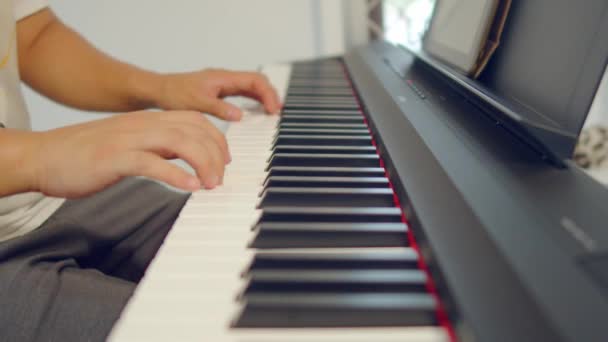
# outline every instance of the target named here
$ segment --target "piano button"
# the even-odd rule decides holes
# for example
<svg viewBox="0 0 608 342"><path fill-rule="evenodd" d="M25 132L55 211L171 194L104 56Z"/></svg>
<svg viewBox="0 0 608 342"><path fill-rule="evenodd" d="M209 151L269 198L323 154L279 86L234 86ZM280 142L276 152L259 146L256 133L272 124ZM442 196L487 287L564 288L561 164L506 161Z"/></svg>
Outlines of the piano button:
<svg viewBox="0 0 608 342"><path fill-rule="evenodd" d="M265 182L264 187L313 187L364 188L388 188L389 184L388 179L384 177L310 177L288 176L270 176Z"/></svg>
<svg viewBox="0 0 608 342"><path fill-rule="evenodd" d="M288 295L282 294L257 294L248 296L244 303L242 311L232 326L238 328L249 328L272 327L290 328L301 327L349 327L382 326L425 326L436 325L435 312L435 301L432 296L425 294L314 294L306 293L300 294L292 293Z"/></svg>
<svg viewBox="0 0 608 342"><path fill-rule="evenodd" d="M343 136L329 135L298 135L287 134L283 135L278 135L272 143L273 148L278 145L322 145L333 146L337 145L344 146L369 146L372 144L372 140L371 136L361 135L347 135Z"/></svg>
<svg viewBox="0 0 608 342"><path fill-rule="evenodd" d="M318 293L408 293L417 292L422 293L426 292L426 277L423 271L417 270L378 270L352 269L348 270L340 269L302 269L298 270L290 269L268 269L266 270L255 270L249 273L245 279L247 284L239 295L239 299L246 299L247 296L258 293L291 293L295 292Z"/></svg>
<svg viewBox="0 0 608 342"><path fill-rule="evenodd" d="M255 254L251 262L243 274L245 275L252 271L271 269L291 269L295 270L306 269L343 269L347 270L370 269L382 270L387 269L417 269L419 260L417 254L414 250L409 248L387 249L380 251L370 251L370 248L362 248L358 250L354 248L348 248L339 253L333 252L326 252L317 250L310 252L298 251L300 252L286 252L281 250L275 251L260 251Z"/></svg>
<svg viewBox="0 0 608 342"><path fill-rule="evenodd" d="M362 129L325 129L321 128L317 129L301 128L279 128L277 132L278 135L285 134L310 135L370 135L370 131L366 128Z"/></svg>
<svg viewBox="0 0 608 342"><path fill-rule="evenodd" d="M367 208L327 207L292 207L277 206L263 208L258 223L275 222L349 222L402 223L402 214L400 209L395 207Z"/></svg>
<svg viewBox="0 0 608 342"><path fill-rule="evenodd" d="M315 154L293 153L276 153L270 157L268 169L275 166L309 166L313 167L318 166L325 166L329 167L333 166L356 167L380 167L380 157L376 154Z"/></svg>
<svg viewBox="0 0 608 342"><path fill-rule="evenodd" d="M373 146L344 146L302 145L276 145L273 149L273 153L299 153L308 154L312 153L317 154L375 154L377 149Z"/></svg>
<svg viewBox="0 0 608 342"><path fill-rule="evenodd" d="M331 177L381 177L385 175L385 170L379 167L371 168L358 168L336 167L303 167L281 166L274 167L271 167L268 171L268 177L275 176L300 176Z"/></svg>
<svg viewBox="0 0 608 342"><path fill-rule="evenodd" d="M255 228L256 234L249 246L253 248L263 249L276 248L333 248L342 247L346 248L361 247L406 247L409 243L407 237L407 226L402 223L361 223L357 222L341 223L313 222L304 223L274 222L259 223Z"/></svg>
<svg viewBox="0 0 608 342"><path fill-rule="evenodd" d="M264 190L257 208L262 208L270 206L300 206L315 207L320 206L335 207L339 206L350 207L394 207L394 201L392 189L372 188L363 189L349 188L299 188L277 187L269 187Z"/></svg>

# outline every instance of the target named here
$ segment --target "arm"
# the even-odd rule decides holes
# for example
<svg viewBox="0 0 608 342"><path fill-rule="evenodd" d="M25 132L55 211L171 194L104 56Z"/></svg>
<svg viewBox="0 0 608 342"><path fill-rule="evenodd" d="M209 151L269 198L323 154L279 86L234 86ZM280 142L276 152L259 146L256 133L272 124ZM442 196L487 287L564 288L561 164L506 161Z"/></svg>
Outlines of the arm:
<svg viewBox="0 0 608 342"><path fill-rule="evenodd" d="M278 97L266 78L256 73L210 70L188 73L164 75L144 70L116 60L96 49L78 34L65 25L47 8L19 21L17 26L19 57L19 66L22 79L35 90L59 102L75 107L87 110L114 111L132 111L154 107L169 110L180 109L193 110L210 113L224 119L235 120L240 118L241 114L239 109L223 101L223 97L233 95L242 95L254 98L262 102L268 112L278 112L280 108Z"/></svg>

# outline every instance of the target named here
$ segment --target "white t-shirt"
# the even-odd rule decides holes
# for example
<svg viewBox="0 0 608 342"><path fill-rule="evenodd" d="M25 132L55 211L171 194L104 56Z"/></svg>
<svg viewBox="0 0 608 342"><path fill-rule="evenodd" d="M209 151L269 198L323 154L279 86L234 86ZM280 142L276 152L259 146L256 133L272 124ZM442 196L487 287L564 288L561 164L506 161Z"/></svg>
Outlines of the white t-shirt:
<svg viewBox="0 0 608 342"><path fill-rule="evenodd" d="M31 130L30 120L21 91L21 85L18 68L16 38L16 21L28 16L46 7L47 0L0 0L0 123L7 128L26 130ZM0 241L4 241L27 233L37 228L52 214L60 207L64 199L47 197L39 193L25 193L0 198Z"/></svg>

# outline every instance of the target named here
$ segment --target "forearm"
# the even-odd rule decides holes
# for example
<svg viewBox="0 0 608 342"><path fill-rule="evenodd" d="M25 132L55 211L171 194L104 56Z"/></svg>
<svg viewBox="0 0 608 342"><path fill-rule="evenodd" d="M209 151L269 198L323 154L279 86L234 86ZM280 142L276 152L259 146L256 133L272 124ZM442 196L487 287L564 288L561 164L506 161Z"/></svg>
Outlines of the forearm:
<svg viewBox="0 0 608 342"><path fill-rule="evenodd" d="M18 26L19 48L19 64L22 79L35 90L63 104L87 110L110 111L129 111L154 107L156 94L162 91L162 76L119 61L99 51L78 34L66 26L47 9L19 22Z"/></svg>
<svg viewBox="0 0 608 342"><path fill-rule="evenodd" d="M34 147L36 143L36 136L40 133L27 132L5 129L0 129L0 196L4 196L8 195L36 190L33 185L32 177L35 165L31 163L30 152Z"/></svg>

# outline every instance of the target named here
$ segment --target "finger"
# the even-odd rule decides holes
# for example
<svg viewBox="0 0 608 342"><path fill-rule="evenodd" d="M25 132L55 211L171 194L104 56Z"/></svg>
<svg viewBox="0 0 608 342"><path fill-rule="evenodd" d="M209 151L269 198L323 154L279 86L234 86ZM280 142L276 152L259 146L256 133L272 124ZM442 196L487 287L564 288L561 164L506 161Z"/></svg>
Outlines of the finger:
<svg viewBox="0 0 608 342"><path fill-rule="evenodd" d="M261 102L268 113L279 113L281 105L276 91L265 76L259 73L245 72L232 72L229 78L230 82L224 85L220 94L221 97L232 95L243 95L257 100Z"/></svg>
<svg viewBox="0 0 608 342"><path fill-rule="evenodd" d="M211 137L219 146L224 156L225 162L228 163L231 161L231 157L228 144L227 143L225 135L211 122L203 115L201 113L192 111L188 112L180 112L176 111L174 112L166 112L161 116L158 117L167 123L180 125L180 129L186 129L191 132L192 137L199 140Z"/></svg>
<svg viewBox="0 0 608 342"><path fill-rule="evenodd" d="M199 109L204 112L208 113L221 119L228 121L239 121L242 117L242 111L237 107L231 104L220 99L212 98L205 98L203 99L199 99L200 108Z"/></svg>
<svg viewBox="0 0 608 342"><path fill-rule="evenodd" d="M134 151L129 153L125 154L126 161L123 165L122 175L127 176L141 176L162 181L172 186L188 191L196 191L201 188L201 184L198 178L190 174L178 166L165 160L159 156L152 153Z"/></svg>
<svg viewBox="0 0 608 342"><path fill-rule="evenodd" d="M210 149L209 144L205 142L201 143L197 140L192 138L182 129L174 127L166 127L154 131L141 133L139 136L135 136L138 142L134 149L142 150L164 156L170 155L181 159L188 163L196 172L203 185L207 188L213 188L219 184L223 173L224 163L222 162L221 153L218 148Z"/></svg>
<svg viewBox="0 0 608 342"><path fill-rule="evenodd" d="M216 185L223 184L224 175L225 169L225 162L221 151L218 145L212 140L208 139L205 144L207 151L209 162L209 168L213 169L215 174L218 175L219 179Z"/></svg>

